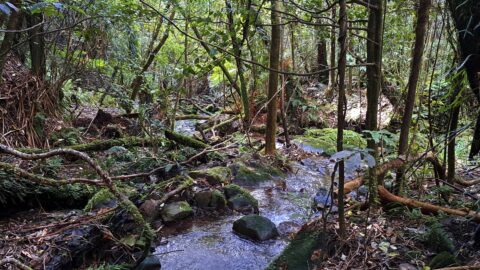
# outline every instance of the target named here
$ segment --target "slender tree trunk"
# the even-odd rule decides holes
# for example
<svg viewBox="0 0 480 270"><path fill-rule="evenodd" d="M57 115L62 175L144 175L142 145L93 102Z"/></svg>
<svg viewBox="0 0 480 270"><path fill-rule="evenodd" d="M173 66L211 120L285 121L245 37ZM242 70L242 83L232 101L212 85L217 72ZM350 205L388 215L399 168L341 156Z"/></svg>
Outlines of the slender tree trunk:
<svg viewBox="0 0 480 270"><path fill-rule="evenodd" d="M366 124L366 129L372 131L378 130L378 113L379 95L381 87L382 58L383 36L383 14L384 12L382 0L373 0L369 2L374 6L369 8L367 52L367 62L375 64L367 67L367 101ZM370 193L370 203L376 203L377 195L377 180L372 168L369 173L370 181L369 185ZM367 142L368 148L373 149L373 154L376 159L378 155L376 148L376 145L373 139L369 139Z"/></svg>
<svg viewBox="0 0 480 270"><path fill-rule="evenodd" d="M29 39L30 55L32 68L32 72L37 76L43 79L46 73L45 47L45 41L43 33L43 25L40 25L29 31ZM27 15L27 27L32 27L42 22L43 18L43 14L35 14L33 15Z"/></svg>
<svg viewBox="0 0 480 270"><path fill-rule="evenodd" d="M420 0L417 12L417 20L415 30L415 44L413 50L413 56L409 78L407 95L402 119L402 123L399 141L398 155L403 155L407 154L409 133L416 96L416 92L419 76L421 72L423 54L425 42L426 34L427 33L426 29L429 18L429 11L431 4L431 0ZM401 169L397 171L396 188L397 193L400 194L403 192L404 181L403 179L404 171Z"/></svg>
<svg viewBox="0 0 480 270"><path fill-rule="evenodd" d="M167 28L164 33L161 39L157 45L153 50L148 52L147 58L142 68L132 82L131 87L132 91L130 99L134 100L136 99L141 88L144 82L143 74L144 76L144 74L149 68L153 62L155 58L155 57L166 42L169 36L171 23L169 21ZM175 11L172 11L169 17L169 20L172 21L175 15Z"/></svg>
<svg viewBox="0 0 480 270"><path fill-rule="evenodd" d="M339 37L339 49L340 47L338 66L338 73L339 77L338 86L338 99L337 114L338 120L337 124L338 128L337 137L337 150L338 152L343 150L343 134L345 122L345 110L346 106L345 101L346 100L345 93L346 64L347 42L347 23L346 0L339 0L339 24L340 28ZM338 194L338 203L339 225L340 235L343 239L346 235L346 229L344 207L344 184L345 180L344 163L342 159L338 165L339 170L338 187L339 185Z"/></svg>
<svg viewBox="0 0 480 270"><path fill-rule="evenodd" d="M1 80L1 75L3 71L7 58L12 46L14 38L16 34L16 33L12 32L8 32L4 34L4 37L0 47L0 82ZM9 30L19 30L16 28L20 25L18 23L21 17L21 11L16 11L12 10L7 22L6 29ZM15 5L17 6L21 3L18 1L13 1L11 2Z"/></svg>
<svg viewBox="0 0 480 270"><path fill-rule="evenodd" d="M458 75L457 74L453 81L454 92L450 100L450 105L451 107L446 140L447 146L447 179L449 183L453 183L455 177L456 171L455 167L456 159L455 151L456 141L456 131L458 127L458 123L460 111L460 104L456 100L461 91L463 85L462 84L463 77Z"/></svg>
<svg viewBox="0 0 480 270"><path fill-rule="evenodd" d="M247 129L250 124L250 109L247 80L246 80L244 72L244 66L242 60L241 61L242 53L243 42L246 38L247 32L246 32L249 26L248 22L243 25L243 31L244 35L243 40L239 40L237 36L236 27L235 29L233 10L230 0L224 0L227 8L228 28L230 37L232 42L233 50L235 57L235 61L237 68L237 75L239 79L240 83L240 96L242 104L244 117L243 118L244 122L247 126ZM250 15L248 15L247 20Z"/></svg>
<svg viewBox="0 0 480 270"><path fill-rule="evenodd" d="M279 0L271 0L271 4L273 9L271 12L271 22L272 26L270 56L270 68L274 69L269 71L268 92L267 122L265 140L266 145L265 148L265 153L268 155L274 155L276 148L275 144L276 142L277 109L277 94L279 73L274 70L279 70L280 44L281 40L280 16L276 13L281 9L281 4Z"/></svg>
<svg viewBox="0 0 480 270"><path fill-rule="evenodd" d="M325 70L328 69L327 54L327 44L324 38L320 36L320 33L318 33L317 52L317 67L319 71L321 71L319 74L319 82L323 84L328 85L329 81L329 72Z"/></svg>
<svg viewBox="0 0 480 270"><path fill-rule="evenodd" d="M330 86L333 88L336 82L336 76L335 69L333 69L336 65L336 30L333 26L331 32L331 37L330 50L331 48L330 55L330 66L333 68L330 71ZM331 12L332 12L331 16L333 21L337 20L336 19L336 6L334 5Z"/></svg>

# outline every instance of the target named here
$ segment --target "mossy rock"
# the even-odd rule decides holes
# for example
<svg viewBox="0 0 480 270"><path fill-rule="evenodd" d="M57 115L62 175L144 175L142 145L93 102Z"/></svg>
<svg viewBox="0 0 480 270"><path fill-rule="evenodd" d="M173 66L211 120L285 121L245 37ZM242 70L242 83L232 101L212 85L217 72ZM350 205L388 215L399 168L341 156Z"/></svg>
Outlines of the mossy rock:
<svg viewBox="0 0 480 270"><path fill-rule="evenodd" d="M454 246L453 242L448 236L444 229L442 228L440 224L436 223L438 224L433 224L430 229L425 235L424 240L424 244L430 249L437 252L442 252L446 251L450 252L454 250Z"/></svg>
<svg viewBox="0 0 480 270"><path fill-rule="evenodd" d="M429 265L431 269L435 269L442 268L450 266L457 264L457 262L455 256L449 252L445 251L438 254L430 261Z"/></svg>
<svg viewBox="0 0 480 270"><path fill-rule="evenodd" d="M327 128L323 129L309 129L301 136L297 136L294 138L294 142L299 144L303 144L309 146L313 148L322 150L326 155L332 155L338 151L336 151L337 135L337 129L333 128ZM344 146L343 144L345 150L351 150L357 148L363 149L367 147L367 143L365 139L360 134L350 130L344 130Z"/></svg>
<svg viewBox="0 0 480 270"><path fill-rule="evenodd" d="M193 214L193 210L189 204L185 201L178 201L180 202L175 202L168 204L164 206L161 212L162 219L166 222L171 222L176 220L180 220L188 217L192 215Z"/></svg>
<svg viewBox="0 0 480 270"><path fill-rule="evenodd" d="M190 177L195 178L205 178L211 185L226 184L230 183L231 175L231 171L230 169L226 167L222 167L218 166L219 167L215 167L199 170L193 171L189 173Z"/></svg>
<svg viewBox="0 0 480 270"><path fill-rule="evenodd" d="M311 269L312 263L311 258L314 251L320 249L326 249L325 243L327 243L328 238L325 232L318 231L300 231L279 256L265 269L270 270L284 269L293 270L307 270Z"/></svg>
<svg viewBox="0 0 480 270"><path fill-rule="evenodd" d="M104 208L111 208L117 206L117 201L114 195L110 192L108 188L104 188L96 192L90 199L87 204L83 210L88 212L94 210ZM135 188L127 186L119 187L118 188L119 191L124 194L128 197L131 198L139 194Z"/></svg>
<svg viewBox="0 0 480 270"><path fill-rule="evenodd" d="M222 192L218 190L213 190L210 205L212 208L219 209L224 209L227 204L226 198Z"/></svg>
<svg viewBox="0 0 480 270"><path fill-rule="evenodd" d="M279 169L273 166L267 164L263 164L261 161L255 162L248 162L239 161L230 166L234 176L234 182L244 185L250 186L255 185L259 183L269 181L279 177L284 176L284 173Z"/></svg>
<svg viewBox="0 0 480 270"><path fill-rule="evenodd" d="M234 203L238 202L241 199L251 205L253 209L253 212L258 212L258 201L245 189L239 186L234 184L231 184L224 187L224 192L228 202L230 208L231 207L232 207Z"/></svg>
<svg viewBox="0 0 480 270"><path fill-rule="evenodd" d="M204 209L220 209L224 208L227 204L226 198L225 197L223 193L218 190L214 189L216 190L208 190L197 192L194 196L194 200L197 207Z"/></svg>

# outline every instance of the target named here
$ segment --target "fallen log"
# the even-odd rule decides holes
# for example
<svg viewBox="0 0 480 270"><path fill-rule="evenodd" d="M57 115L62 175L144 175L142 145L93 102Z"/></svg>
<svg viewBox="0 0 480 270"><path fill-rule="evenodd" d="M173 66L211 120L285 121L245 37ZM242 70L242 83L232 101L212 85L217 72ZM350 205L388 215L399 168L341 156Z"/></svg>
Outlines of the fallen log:
<svg viewBox="0 0 480 270"><path fill-rule="evenodd" d="M162 144L160 143L165 139L161 138L152 138L131 137L127 137L123 138L106 140L95 140L89 143L73 145L67 147L70 149L82 152L89 152L104 151L109 149L114 146L135 147L149 147ZM46 151L45 149L31 148L24 148L20 149L17 149L21 152L33 154L42 153Z"/></svg>
<svg viewBox="0 0 480 270"><path fill-rule="evenodd" d="M397 196L391 193L385 188L382 186L378 186L378 193L381 198L387 201L400 203L410 207L416 208L420 208L424 213L437 213L441 211L451 215L461 216L473 219L475 221L480 223L480 214L474 211L469 211L449 208L435 205L419 201L412 199Z"/></svg>
<svg viewBox="0 0 480 270"><path fill-rule="evenodd" d="M197 149L204 149L208 147L208 144L205 143L192 137L186 136L179 133L173 132L174 131L165 130L165 137L170 140L174 141L179 144L191 147Z"/></svg>

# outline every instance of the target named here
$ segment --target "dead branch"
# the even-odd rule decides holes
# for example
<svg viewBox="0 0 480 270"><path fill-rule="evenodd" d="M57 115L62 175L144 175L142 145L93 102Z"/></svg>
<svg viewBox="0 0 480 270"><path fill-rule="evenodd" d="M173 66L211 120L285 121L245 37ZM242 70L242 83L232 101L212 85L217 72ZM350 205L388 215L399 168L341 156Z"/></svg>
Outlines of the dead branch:
<svg viewBox="0 0 480 270"><path fill-rule="evenodd" d="M188 176L186 176L186 180L180 185L175 189L167 193L159 200L159 204L162 204L166 202L172 197L184 190L188 188L194 184L194 182L192 178Z"/></svg>
<svg viewBox="0 0 480 270"><path fill-rule="evenodd" d="M32 268L24 264L18 260L14 258L10 257L9 258L5 258L1 260L0 261L0 266L7 264L12 264L19 268L19 269L24 270L32 270Z"/></svg>
<svg viewBox="0 0 480 270"><path fill-rule="evenodd" d="M415 200L394 195L394 194L390 193L387 189L382 186L378 186L378 193L381 198L387 201L392 202L396 202L415 208L420 208L423 212L430 213L437 213L441 211L451 215L461 216L464 217L471 218L477 222L480 222L480 214L473 211L467 211L438 206L431 204Z"/></svg>

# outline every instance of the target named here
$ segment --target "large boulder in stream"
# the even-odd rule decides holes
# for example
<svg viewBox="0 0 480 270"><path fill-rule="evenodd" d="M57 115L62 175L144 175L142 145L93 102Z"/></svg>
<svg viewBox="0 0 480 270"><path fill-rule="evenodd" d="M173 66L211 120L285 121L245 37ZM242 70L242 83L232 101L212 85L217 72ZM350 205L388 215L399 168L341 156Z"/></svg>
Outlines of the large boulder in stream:
<svg viewBox="0 0 480 270"><path fill-rule="evenodd" d="M212 185L226 184L230 183L231 175L231 171L230 169L226 167L222 167L218 166L219 167L215 167L199 170L193 171L189 173L190 177L195 178L205 178L211 186Z"/></svg>
<svg viewBox="0 0 480 270"><path fill-rule="evenodd" d="M239 186L234 184L231 184L224 187L224 192L227 199L227 203L229 207L233 210L243 213L258 213L259 211L258 205L258 201L246 190Z"/></svg>
<svg viewBox="0 0 480 270"><path fill-rule="evenodd" d="M193 214L193 210L189 204L185 201L178 201L180 202L175 202L165 205L161 212L162 219L166 222L169 222L177 220L183 219L192 215Z"/></svg>
<svg viewBox="0 0 480 270"><path fill-rule="evenodd" d="M293 142L300 145L304 148L310 151L324 153L330 156L337 152L336 148L337 134L337 129L331 128L327 128L323 129L308 129L303 135L299 136L295 136ZM361 149L366 148L367 144L366 140L360 134L350 130L344 130L344 150L352 150L356 148L360 148Z"/></svg>
<svg viewBox="0 0 480 270"><path fill-rule="evenodd" d="M276 167L261 161L252 159L248 161L238 161L231 165L230 166L231 171L232 169L234 183L244 186L257 186L263 182L278 179L285 174L281 170Z"/></svg>
<svg viewBox="0 0 480 270"><path fill-rule="evenodd" d="M233 230L238 234L242 236L250 238L254 240L264 241L278 236L278 232L276 226L272 221L265 217L254 214L251 215L248 215L241 218L233 223Z"/></svg>

